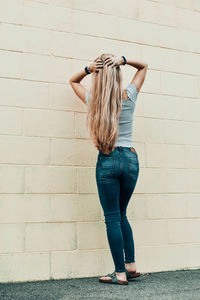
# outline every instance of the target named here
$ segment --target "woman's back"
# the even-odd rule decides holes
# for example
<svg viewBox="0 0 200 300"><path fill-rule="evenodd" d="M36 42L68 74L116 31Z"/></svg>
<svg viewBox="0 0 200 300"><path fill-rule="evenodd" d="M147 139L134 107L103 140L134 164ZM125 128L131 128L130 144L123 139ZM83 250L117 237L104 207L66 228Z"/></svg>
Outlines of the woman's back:
<svg viewBox="0 0 200 300"><path fill-rule="evenodd" d="M119 120L119 128L118 137L115 144L115 147L119 146L128 147L134 147L132 139L133 130L133 126L134 112L138 94L138 91L136 87L133 83L129 83L126 89L126 90L128 97L127 99L123 100L122 101L122 109L120 113ZM86 95L86 101L88 104L88 91L87 90Z"/></svg>

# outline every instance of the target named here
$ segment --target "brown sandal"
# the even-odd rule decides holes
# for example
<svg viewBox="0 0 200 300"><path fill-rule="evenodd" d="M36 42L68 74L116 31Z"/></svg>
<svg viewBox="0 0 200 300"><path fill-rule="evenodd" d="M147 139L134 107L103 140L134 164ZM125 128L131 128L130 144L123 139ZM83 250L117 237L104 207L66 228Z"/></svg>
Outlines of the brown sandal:
<svg viewBox="0 0 200 300"><path fill-rule="evenodd" d="M99 282L107 283L111 283L123 285L128 285L128 280L125 281L121 280L118 279L115 272L111 273L108 274L104 276L106 277L107 276L111 277L110 279L106 280L99 278Z"/></svg>
<svg viewBox="0 0 200 300"><path fill-rule="evenodd" d="M128 280L130 280L138 277L142 277L150 275L150 273L142 273L134 271L133 272L129 272L126 270L127 281Z"/></svg>
<svg viewBox="0 0 200 300"><path fill-rule="evenodd" d="M129 272L126 270L127 279L137 278L138 277L142 275L142 273L134 271L133 272Z"/></svg>

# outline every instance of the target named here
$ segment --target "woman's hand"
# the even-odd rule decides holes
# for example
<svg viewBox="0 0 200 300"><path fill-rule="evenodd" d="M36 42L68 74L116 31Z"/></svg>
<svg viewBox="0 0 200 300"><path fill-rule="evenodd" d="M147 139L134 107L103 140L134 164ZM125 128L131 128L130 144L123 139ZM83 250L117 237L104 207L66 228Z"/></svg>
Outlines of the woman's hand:
<svg viewBox="0 0 200 300"><path fill-rule="evenodd" d="M95 61L89 65L89 70L92 72L98 72L100 68L101 70L103 67L103 62L99 59L96 61Z"/></svg>
<svg viewBox="0 0 200 300"><path fill-rule="evenodd" d="M124 61L122 57L114 56L116 57L109 57L105 59L104 63L109 66L114 67L118 67L123 64L123 60Z"/></svg>

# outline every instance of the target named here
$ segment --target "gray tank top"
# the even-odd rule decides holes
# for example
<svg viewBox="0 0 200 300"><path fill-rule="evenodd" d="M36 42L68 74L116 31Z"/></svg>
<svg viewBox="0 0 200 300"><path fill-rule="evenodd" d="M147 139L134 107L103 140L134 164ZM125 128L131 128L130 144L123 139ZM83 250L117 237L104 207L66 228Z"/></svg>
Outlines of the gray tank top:
<svg viewBox="0 0 200 300"><path fill-rule="evenodd" d="M119 128L118 137L115 144L115 147L119 146L128 147L134 147L132 138L133 132L133 128L134 112L136 104L138 93L138 91L136 87L133 83L129 83L126 89L126 90L128 97L126 100L122 100L122 110L119 117ZM87 89L86 94L86 101L88 104L88 95L89 91Z"/></svg>

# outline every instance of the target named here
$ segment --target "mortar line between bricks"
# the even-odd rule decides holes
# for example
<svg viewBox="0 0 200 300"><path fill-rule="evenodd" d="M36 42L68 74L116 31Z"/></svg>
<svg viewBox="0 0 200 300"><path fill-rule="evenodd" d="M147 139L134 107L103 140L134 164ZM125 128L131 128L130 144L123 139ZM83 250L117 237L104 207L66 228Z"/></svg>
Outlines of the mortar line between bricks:
<svg viewBox="0 0 200 300"><path fill-rule="evenodd" d="M53 57L59 58L72 59L87 61L92 61L89 59L82 59L73 57L69 57L57 55L51 52L50 54L38 52L33 52L21 50L15 50L3 48L0 48L0 51L12 52L20 54L24 54L37 55ZM136 42L132 42L124 40L118 40L114 39L117 41L126 43L137 44L143 46L159 48L174 51L188 53L196 55L199 55L200 53L200 52L183 50L184 49L172 48L166 46L149 44L142 43ZM101 37L95 36L93 37L95 38L99 38ZM147 68L150 69L150 68L151 67ZM63 33L65 33L64 31ZM86 36L88 36L87 34Z"/></svg>
<svg viewBox="0 0 200 300"><path fill-rule="evenodd" d="M193 51L189 50L173 48L165 46L147 43L142 43L138 41L123 40L116 38L113 37L113 38L102 36L97 36L90 34L80 33L76 32L59 30L37 26L28 25L20 24L16 24L10 23L0 22L1 24L14 25L22 27L26 27L30 28L46 30L52 32L57 32L69 34L74 35L88 36L91 37L116 41L127 43L135 44L144 46L148 46L160 48L161 47L165 49L169 49L173 50L186 52L189 53L194 53L199 54L200 52ZM194 33L199 34L200 32L200 31L195 31L187 30L182 28L178 28L173 26L169 28L178 30L177 29L181 30L188 31L188 33ZM162 26L162 24L158 24L150 23L158 26ZM142 21L136 20L133 21L141 22ZM142 22L145 23L149 24L149 22ZM125 18L123 19L127 19L129 18Z"/></svg>
<svg viewBox="0 0 200 300"><path fill-rule="evenodd" d="M103 16L112 17L116 19L116 20L120 19L125 20L129 20L134 22L138 22L140 24L142 23L147 25L152 24L159 27L160 26L161 28L164 27L174 30L181 30L189 32L199 33L200 30L192 30L188 28L184 28L180 26L177 24L172 25L155 22L149 20L145 20L139 17L140 18L136 17L123 16L116 14L111 14L107 12L91 11L91 10L76 8L63 6L61 5L53 5L50 3L41 3L47 7L49 6L53 7L57 7L70 10L73 15L76 11L78 12L87 13L95 15L99 15ZM6 24L20 26L35 28L36 28L53 31L64 32L69 32L67 31L60 30L50 27L44 27L21 23L16 23L1 21L2 24ZM172 6L176 11L176 9L183 10L188 10L194 12L199 13L199 11L195 9L184 8L176 6ZM164 7L168 6L169 5L163 4L159 4ZM38 3L38 1L34 1L34 3ZM74 33L72 30L70 33Z"/></svg>
<svg viewBox="0 0 200 300"><path fill-rule="evenodd" d="M67 221L61 221L63 220L56 221L50 220L52 221L40 221L20 222L0 222L0 224L5 224L20 225L24 224L25 226L35 224L35 225L42 224L47 224L51 225L56 224L77 224L75 225L82 224L99 223L103 223L103 225L105 225L104 220L99 219L99 220L89 220L83 221L85 220L79 221L75 220ZM198 217L191 217L173 218L151 219L131 219L129 214L128 218L129 220L130 221L134 223L139 222L137 221L142 222L140 221L147 223L153 222L157 223L160 222L165 223L169 221L186 221L184 220L191 221L200 221L200 216ZM177 243L169 242L168 243L169 245L174 244L196 244L194 245L199 244L200 246L200 241L198 242L186 242L182 243L176 242Z"/></svg>
<svg viewBox="0 0 200 300"><path fill-rule="evenodd" d="M38 80L26 78L20 77L14 77L0 76L0 79L14 80L18 80L32 82L42 83L51 84L60 84L69 86L68 82L62 82L50 81ZM197 81L198 80L200 79L200 75L196 75L181 73L173 72L169 71L165 71L153 69L150 69L156 72L161 72L161 76L164 73L172 73L178 75L189 76L196 77ZM199 97L190 97L182 95L170 94L157 93L147 92L143 92L143 91L139 93L143 93L157 95L168 96L179 97L183 98L184 97L186 98L199 99ZM71 58L67 58L65 59L69 59ZM7 51L6 49L5 51Z"/></svg>
<svg viewBox="0 0 200 300"><path fill-rule="evenodd" d="M52 107L21 107L17 106L5 105L0 104L0 107L5 107L14 108L25 111L26 110L31 110L38 111L36 110L42 111L46 111L44 112L51 111L62 112L69 113L80 114L84 114L87 112L81 111L70 110L64 109L60 109ZM196 123L200 123L200 121L196 120L194 121L190 120L173 118L159 117L153 117L146 115L139 115L135 114L135 118L153 119L154 120L169 121L182 122L195 124ZM22 134L18 136L25 136L23 132ZM194 99L197 100L199 99ZM4 135L3 133L2 135ZM6 133L5 135L7 135Z"/></svg>
<svg viewBox="0 0 200 300"><path fill-rule="evenodd" d="M91 141L87 138L83 138L75 137L69 138L71 137L64 137L42 136L34 136L26 135L8 134L0 134L0 137L13 137L30 138L50 138L55 140L57 139L67 141L73 140L74 141ZM189 144L183 143L185 144L180 143L164 142L166 141L161 142L157 141L156 142L152 141L147 141L135 140L132 142L140 144L145 144L162 145L170 145L174 146L193 147L200 147L200 144Z"/></svg>
<svg viewBox="0 0 200 300"><path fill-rule="evenodd" d="M53 167L62 168L66 168L68 167L78 169L78 168L82 169L86 169L91 168L91 169L95 168L95 165L89 165L91 166L83 165L78 165L74 164L70 165L66 164L66 165L62 163L63 164L50 164L34 163L30 164L26 163L27 164L21 163L4 163L0 162L0 166L1 166L24 167L28 168L31 167L42 167L55 168ZM200 167L196 168L190 167L167 167L147 166L140 166L141 169L145 169L164 170L162 171L171 170L169 171L176 170L196 170L200 171ZM77 193L78 193L78 191L74 192Z"/></svg>

